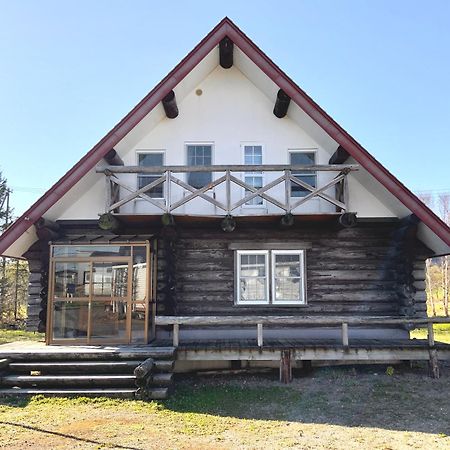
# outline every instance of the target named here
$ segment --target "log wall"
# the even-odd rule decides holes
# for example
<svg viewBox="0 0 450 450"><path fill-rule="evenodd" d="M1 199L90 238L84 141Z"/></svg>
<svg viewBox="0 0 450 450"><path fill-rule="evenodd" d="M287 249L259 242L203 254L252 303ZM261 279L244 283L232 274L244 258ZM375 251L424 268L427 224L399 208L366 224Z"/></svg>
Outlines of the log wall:
<svg viewBox="0 0 450 450"><path fill-rule="evenodd" d="M256 314L279 315L285 314L343 316L347 315L376 316L394 315L410 317L423 317L426 313L426 302L424 276L424 261L430 251L415 239L400 239L398 235L398 223L369 223L348 229L339 229L331 225L301 226L284 229L269 227L240 227L231 233L225 233L216 228L178 228L171 255L165 255L167 246L160 245L158 264L158 314L165 314L168 306L171 314L186 315L247 315ZM230 244L249 241L268 244L277 242L292 243L292 249L299 243L306 246L307 286L307 306L235 306L234 251L229 249ZM165 287L167 260L175 273L173 293L165 306L167 291Z"/></svg>
<svg viewBox="0 0 450 450"><path fill-rule="evenodd" d="M412 233L398 235L399 223L361 223L355 228L341 229L334 224L296 225L284 229L274 225L239 224L234 232L224 233L218 225L203 227L199 226L151 227L140 233L158 235L158 259L157 314L190 315L273 315L382 316L389 315L420 318L426 316L425 273L425 259L432 254ZM307 284L307 306L235 306L234 251L229 249L230 244L250 242L293 244L293 248L299 243L306 247ZM27 328L44 330L46 317L48 274L48 242L38 242L32 246L25 255L30 263L30 275ZM62 225L62 234L69 239L71 235L93 235L106 234L92 224ZM123 234L139 234L139 230L124 228Z"/></svg>

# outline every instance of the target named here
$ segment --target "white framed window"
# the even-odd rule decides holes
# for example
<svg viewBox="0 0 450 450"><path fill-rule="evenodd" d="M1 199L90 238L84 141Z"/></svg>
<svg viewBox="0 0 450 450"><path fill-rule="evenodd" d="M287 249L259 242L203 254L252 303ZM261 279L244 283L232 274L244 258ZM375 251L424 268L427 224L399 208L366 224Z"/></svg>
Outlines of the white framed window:
<svg viewBox="0 0 450 450"><path fill-rule="evenodd" d="M263 146L260 144L242 144L244 164L247 165L263 165ZM263 184L263 172L245 172L244 175L244 182L249 185L256 189L262 188ZM264 204L263 198L258 196L253 198L244 204L246 206L260 206ZM248 195L251 191L245 189L244 195Z"/></svg>
<svg viewBox="0 0 450 450"><path fill-rule="evenodd" d="M298 150L289 150L289 165L316 165L316 149L300 149ZM306 183L315 188L317 187L317 171L294 172L291 174L296 178ZM291 197L304 197L310 193L311 191L291 181Z"/></svg>
<svg viewBox="0 0 450 450"><path fill-rule="evenodd" d="M305 250L236 250L236 305L274 305L297 306L306 305Z"/></svg>
<svg viewBox="0 0 450 450"><path fill-rule="evenodd" d="M212 165L213 148L213 144L193 143L186 144L187 166L208 166ZM212 182L212 172L189 172L187 175L187 183L193 187L199 189Z"/></svg>
<svg viewBox="0 0 450 450"><path fill-rule="evenodd" d="M264 250L255 250L253 251L236 251L237 261L236 265L237 275L237 303L244 305L269 304L269 275L268 271L269 265L269 252Z"/></svg>
<svg viewBox="0 0 450 450"><path fill-rule="evenodd" d="M165 159L165 150L139 150L136 152L137 164L138 166L147 167L159 167L164 165ZM137 173L137 188L140 189L155 181L163 175L162 173L153 174L143 173ZM164 199L164 183L162 183L145 192L145 194L154 199Z"/></svg>

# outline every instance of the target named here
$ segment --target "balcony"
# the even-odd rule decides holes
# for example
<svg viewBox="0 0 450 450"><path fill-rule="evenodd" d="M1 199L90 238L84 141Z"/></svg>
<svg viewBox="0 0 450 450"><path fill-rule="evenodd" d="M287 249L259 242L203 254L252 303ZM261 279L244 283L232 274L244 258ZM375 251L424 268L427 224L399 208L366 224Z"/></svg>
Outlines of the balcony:
<svg viewBox="0 0 450 450"><path fill-rule="evenodd" d="M347 177L350 172L358 170L358 165L340 165L228 165L196 166L169 166L153 167L109 165L96 167L96 172L105 174L106 184L106 202L105 213L116 215L158 215L237 216L260 215L340 214L348 212L349 191ZM145 183L139 183L139 178L146 178Z"/></svg>

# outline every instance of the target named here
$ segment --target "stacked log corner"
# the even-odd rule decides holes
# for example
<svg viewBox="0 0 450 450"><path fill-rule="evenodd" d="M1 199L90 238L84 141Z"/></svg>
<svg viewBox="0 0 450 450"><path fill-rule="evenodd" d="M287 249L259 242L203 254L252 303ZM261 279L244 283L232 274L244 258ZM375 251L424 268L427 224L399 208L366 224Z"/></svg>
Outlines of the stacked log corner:
<svg viewBox="0 0 450 450"><path fill-rule="evenodd" d="M49 259L48 244L38 241L23 255L28 259L29 271L29 279L28 292L27 311L26 330L33 331L45 332L46 328L47 311L49 268Z"/></svg>

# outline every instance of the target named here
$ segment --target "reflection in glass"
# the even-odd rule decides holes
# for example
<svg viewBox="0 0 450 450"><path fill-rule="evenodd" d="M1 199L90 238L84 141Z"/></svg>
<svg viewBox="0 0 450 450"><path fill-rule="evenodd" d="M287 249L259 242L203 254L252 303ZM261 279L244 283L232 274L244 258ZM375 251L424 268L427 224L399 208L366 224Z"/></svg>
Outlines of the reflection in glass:
<svg viewBox="0 0 450 450"><path fill-rule="evenodd" d="M89 279L90 267L89 263L83 263L72 262L68 263L55 263L55 276L54 295L58 298L72 298L89 297Z"/></svg>
<svg viewBox="0 0 450 450"><path fill-rule="evenodd" d="M145 326L146 302L134 302L132 305L131 317L132 323L132 343L145 343Z"/></svg>
<svg viewBox="0 0 450 450"><path fill-rule="evenodd" d="M122 301L93 301L91 307L91 339L102 338L111 338L114 340L122 340L127 338L126 327L127 303Z"/></svg>
<svg viewBox="0 0 450 450"><path fill-rule="evenodd" d="M81 257L85 258L90 257L121 256L130 256L131 252L131 246L98 245L86 245L82 246L70 245L59 245L53 247L53 257Z"/></svg>
<svg viewBox="0 0 450 450"><path fill-rule="evenodd" d="M88 310L89 312L88 302L72 301L55 301L53 309L53 339L78 339L82 338L87 339Z"/></svg>
<svg viewBox="0 0 450 450"><path fill-rule="evenodd" d="M277 254L275 257L275 265L274 269L275 281L275 301L296 301L301 300L302 287L301 278L301 254Z"/></svg>
<svg viewBox="0 0 450 450"><path fill-rule="evenodd" d="M126 297L127 293L128 273L128 266L127 264L107 262L96 262L93 264L92 275L92 288L93 296L98 297Z"/></svg>
<svg viewBox="0 0 450 450"><path fill-rule="evenodd" d="M240 256L240 301L266 301L266 285L267 281L266 272L266 255L262 254L244 254Z"/></svg>

